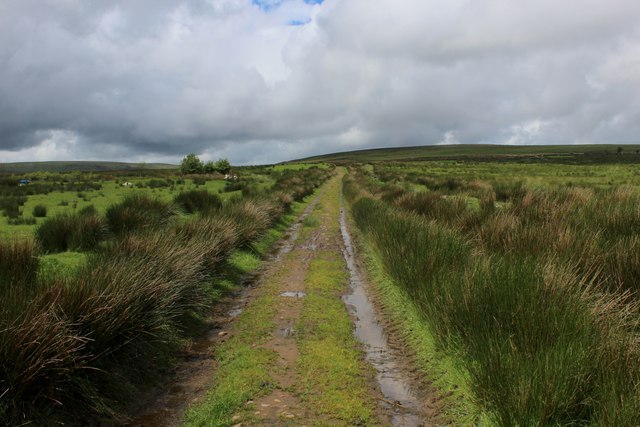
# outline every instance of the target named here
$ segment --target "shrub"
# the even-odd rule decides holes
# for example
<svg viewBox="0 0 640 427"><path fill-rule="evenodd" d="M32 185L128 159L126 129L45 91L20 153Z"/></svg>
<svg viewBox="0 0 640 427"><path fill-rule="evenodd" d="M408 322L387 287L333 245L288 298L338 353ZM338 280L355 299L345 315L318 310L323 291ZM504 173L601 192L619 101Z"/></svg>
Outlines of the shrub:
<svg viewBox="0 0 640 427"><path fill-rule="evenodd" d="M125 198L121 203L110 206L106 212L106 217L107 223L111 231L120 234L137 230L153 228L167 224L176 213L173 206L165 202L140 194L133 194Z"/></svg>
<svg viewBox="0 0 640 427"><path fill-rule="evenodd" d="M85 251L95 249L99 243L105 236L105 225L100 217L93 215L59 215L46 219L36 230L36 237L45 252L63 252L69 250L76 250Z"/></svg>
<svg viewBox="0 0 640 427"><path fill-rule="evenodd" d="M16 218L20 216L20 207L26 203L27 197L23 196L10 196L6 197L0 197L0 208L8 218Z"/></svg>
<svg viewBox="0 0 640 427"><path fill-rule="evenodd" d="M226 181L223 191L226 192L240 191L241 190L245 187L245 183L239 182L228 181L227 183Z"/></svg>
<svg viewBox="0 0 640 427"><path fill-rule="evenodd" d="M260 205L241 199L226 205L220 211L221 217L229 219L233 221L236 227L238 235L238 246L245 247L261 235L267 229L271 222L267 204Z"/></svg>
<svg viewBox="0 0 640 427"><path fill-rule="evenodd" d="M193 183L197 186L201 186L205 184L207 180L207 178L195 176L197 177L193 177Z"/></svg>
<svg viewBox="0 0 640 427"><path fill-rule="evenodd" d="M32 213L33 217L46 217L47 213L47 209L46 206L40 204L35 206L34 207Z"/></svg>
<svg viewBox="0 0 640 427"><path fill-rule="evenodd" d="M98 214L97 210L93 204L89 205L87 205L78 211L78 215L85 216L94 216Z"/></svg>
<svg viewBox="0 0 640 427"><path fill-rule="evenodd" d="M481 208L482 213L468 232L461 224L438 214L440 200L435 198L427 214L436 217L435 221L393 208L390 204L368 198L352 179L345 182L345 193L351 202L354 220L379 255L386 272L415 302L442 347L457 355L469 377L474 396L493 416L497 425L637 425L640 421L640 354L637 341L638 305L629 292L623 293L613 285L609 290L598 285L613 282L632 290L640 275L639 240L628 231L635 228L638 209L630 192L617 192L613 195L619 202L604 205L591 192L573 188L560 191L528 191L518 198L512 193L512 206L504 209ZM413 210L421 209L413 195L387 198ZM611 244L611 236L618 236L617 244ZM601 206L601 216L596 215L596 206Z"/></svg>
<svg viewBox="0 0 640 427"><path fill-rule="evenodd" d="M10 288L31 286L34 283L39 264L39 249L33 240L16 240L14 241L0 241L0 293L4 294Z"/></svg>
<svg viewBox="0 0 640 427"><path fill-rule="evenodd" d="M219 209L222 205L221 199L217 195L210 193L206 190L190 190L192 191L182 192L175 196L174 201L177 205L181 207L188 213L194 213L198 212L203 213L208 213L214 210Z"/></svg>
<svg viewBox="0 0 640 427"><path fill-rule="evenodd" d="M15 218L8 218L6 222L10 225L32 225L36 224L36 219L32 217L20 217L22 216Z"/></svg>

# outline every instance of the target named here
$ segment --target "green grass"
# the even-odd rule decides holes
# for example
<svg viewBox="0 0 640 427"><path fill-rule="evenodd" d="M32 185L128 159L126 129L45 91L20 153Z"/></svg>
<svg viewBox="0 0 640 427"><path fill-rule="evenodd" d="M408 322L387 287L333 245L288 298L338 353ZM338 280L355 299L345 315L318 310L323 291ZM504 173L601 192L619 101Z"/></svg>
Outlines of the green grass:
<svg viewBox="0 0 640 427"><path fill-rule="evenodd" d="M471 191L481 193L479 208L431 193L415 194L399 185L382 185L360 174L357 183L346 181L345 193L351 202L354 220L375 250L387 275L412 298L436 339L437 346L456 358L469 374L469 386L474 398L498 425L636 425L639 405L640 372L634 331L638 323L634 293L621 294L621 289L635 291L637 257L624 257L624 253L634 253L636 241L632 236L640 221L637 190L625 188L609 191L574 188L519 190L511 193L508 204L497 210L491 202L495 197L485 197L491 190L491 184L463 181L440 181L448 184L437 191L463 196ZM613 241L616 246L616 259L625 260L613 262L608 252ZM381 201L371 197L363 188L380 196Z"/></svg>
<svg viewBox="0 0 640 427"><path fill-rule="evenodd" d="M450 424L458 426L491 426L490 418L474 400L468 373L456 358L444 351L433 334L431 327L412 297L402 288L396 285L384 271L379 259L375 254L370 244L358 236L358 249L363 255L370 282L373 286L375 296L383 311L390 321L397 327L397 331L420 375L419 380L424 383L433 384L434 392L439 396L445 396L442 405L442 413Z"/></svg>
<svg viewBox="0 0 640 427"><path fill-rule="evenodd" d="M330 420L332 425L370 425L374 422L375 402L369 392L367 381L373 377L372 369L363 362L361 351L353 333L353 325L345 306L340 296L345 293L348 286L348 275L341 254L323 250L311 262L305 283L307 291L300 320L296 325L299 354L297 370L300 381L297 386L303 401L316 418Z"/></svg>
<svg viewBox="0 0 640 427"><path fill-rule="evenodd" d="M68 276L71 276L80 270L85 264L87 260L87 254L82 252L61 252L61 253L42 255L40 258L40 268L38 274L43 275L60 274Z"/></svg>
<svg viewBox="0 0 640 427"><path fill-rule="evenodd" d="M206 190L224 200L239 195L240 191L227 193L221 192L225 185L225 180L208 180L201 186L196 186L191 179L186 179L184 184L179 184L174 187L151 188L138 188L137 184L145 184L149 182L150 178L133 177L124 179L100 181L102 188L98 190L89 190L81 192L83 197L78 197L78 191L53 191L47 194L30 195L21 210L23 218L32 218L33 209L37 206L45 206L47 213L47 217L66 214L73 214L88 206L94 206L99 214L104 214L110 206L121 202L127 197L134 195L146 195L165 202L171 202L182 191ZM15 237L23 238L32 235L38 225L42 224L47 218L35 218L36 225L9 225L5 217L0 217L0 239L5 239ZM134 184L131 188L121 186L124 181Z"/></svg>
<svg viewBox="0 0 640 427"><path fill-rule="evenodd" d="M316 418L326 420L316 425L375 425L375 411L376 403L370 393L369 387L374 375L373 369L364 362L362 352L353 332L353 324L341 297L348 289L349 277L344 260L339 251L323 250L317 252L310 263L305 280L306 295L300 318L296 325L296 340L299 350L297 365L298 382L297 389L308 409ZM332 238L339 238L338 216L339 212L339 180L334 178L304 225L301 236L309 236L320 227Z"/></svg>
<svg viewBox="0 0 640 427"><path fill-rule="evenodd" d="M273 384L269 372L277 353L258 346L268 340L274 327L273 319L275 312L278 280L280 276L276 275L272 280L262 285L264 294L252 302L238 318L231 332L232 337L216 349L216 358L219 364L214 377L214 386L207 395L202 403L190 408L185 415L184 426L231 426L231 418L248 400L269 391Z"/></svg>
<svg viewBox="0 0 640 427"><path fill-rule="evenodd" d="M215 385L207 395L204 402L189 409L185 416L184 426L228 426L232 424L231 418L250 399L268 392L273 385L269 373L275 358L275 352L256 348L268 339L274 327L273 320L278 282L284 276L287 263L293 261L290 256L281 261L283 266L281 272L260 286L266 293L256 300L242 313L234 326L233 337L221 345L215 352L220 363L214 379ZM282 221L265 233L263 237L246 249L233 251L229 259L229 263L234 272L236 280L242 276L256 271L262 264L264 258L315 195L307 196L304 202L295 202L290 213L283 217ZM232 280L228 286L234 287Z"/></svg>
<svg viewBox="0 0 640 427"><path fill-rule="evenodd" d="M271 293L255 300L238 318L232 332L233 336L216 349L216 358L218 365L214 378L214 387L202 403L188 410L183 425L188 426L226 426L231 425L231 418L244 403L251 398L268 391L272 385L269 370L276 357L276 352L257 347L262 343L266 341L274 327L273 320L275 295Z"/></svg>

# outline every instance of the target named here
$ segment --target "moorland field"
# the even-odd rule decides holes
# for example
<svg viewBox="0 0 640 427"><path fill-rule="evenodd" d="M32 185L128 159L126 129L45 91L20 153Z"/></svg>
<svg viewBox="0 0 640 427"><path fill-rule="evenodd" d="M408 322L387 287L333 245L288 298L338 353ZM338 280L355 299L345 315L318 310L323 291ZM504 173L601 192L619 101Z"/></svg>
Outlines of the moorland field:
<svg viewBox="0 0 640 427"><path fill-rule="evenodd" d="M207 310L246 272L258 265L287 225L321 187L333 195L323 202L337 213L340 194L344 196L361 257L383 308L414 361L416 380L436 385L441 391L443 417L452 425L536 426L640 426L640 156L635 146L495 147L446 146L340 153L277 166L237 168L239 181L225 181L219 175L181 175L172 170L6 173L0 178L0 294L0 420L6 424L60 422L87 419L116 424L126 418L128 401L163 374L177 349L197 333ZM258 388L242 396L219 422L199 418L190 425L232 425L233 409L269 390ZM327 413L337 424L352 425L356 420ZM323 277L318 265L312 263L318 282ZM370 414L358 422L376 425Z"/></svg>
<svg viewBox="0 0 640 427"><path fill-rule="evenodd" d="M43 425L65 422L121 422L127 404L142 386L154 383L171 364L174 352L201 329L206 309L267 254L303 201L332 173L330 168L296 167L243 168L237 181L224 181L220 175L179 176L176 171L147 171L100 173L29 173L29 183L19 185L24 176L8 175L1 179L3 219L0 247L0 361L0 423L13 426L27 422Z"/></svg>

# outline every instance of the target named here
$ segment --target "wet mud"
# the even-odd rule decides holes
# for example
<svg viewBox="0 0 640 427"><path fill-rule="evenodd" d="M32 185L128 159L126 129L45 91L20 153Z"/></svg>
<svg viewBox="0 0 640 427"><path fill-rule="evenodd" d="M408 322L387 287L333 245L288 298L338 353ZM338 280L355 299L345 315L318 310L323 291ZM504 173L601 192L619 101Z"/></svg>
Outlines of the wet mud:
<svg viewBox="0 0 640 427"><path fill-rule="evenodd" d="M421 403L412 390L409 379L396 361L383 328L377 317L372 303L368 296L356 262L353 244L347 227L346 212L342 207L340 217L340 226L344 244L343 253L350 275L350 293L343 298L355 321L355 335L364 345L367 361L376 369L376 378L384 398L380 403L386 413L390 414L391 421L394 426L415 427L426 425L424 421L425 415L422 410Z"/></svg>
<svg viewBox="0 0 640 427"><path fill-rule="evenodd" d="M170 427L180 425L185 411L189 406L198 402L212 385L212 378L216 368L214 347L228 338L229 325L243 312L251 297L251 292L259 282L261 271L249 275L242 280L240 288L220 300L213 308L204 333L177 355L179 361L172 372L170 380L163 386L143 398L144 403L142 408L136 411L137 415L124 425L130 427ZM290 227L265 260L265 264L277 263L286 254L293 250L303 221L316 206L319 196L317 196ZM277 332L278 336L285 338L292 338L295 332L293 328L289 327ZM305 296L305 292L284 292L282 296L286 297L301 298Z"/></svg>

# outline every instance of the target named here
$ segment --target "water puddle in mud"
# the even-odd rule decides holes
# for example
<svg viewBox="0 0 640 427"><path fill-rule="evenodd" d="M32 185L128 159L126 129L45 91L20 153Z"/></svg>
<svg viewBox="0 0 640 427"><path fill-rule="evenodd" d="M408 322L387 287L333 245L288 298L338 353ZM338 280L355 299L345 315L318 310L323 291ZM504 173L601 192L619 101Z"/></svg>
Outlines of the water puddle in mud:
<svg viewBox="0 0 640 427"><path fill-rule="evenodd" d="M283 297L298 298L303 298L307 295L306 294L305 292L297 291L287 291L282 293L279 295Z"/></svg>
<svg viewBox="0 0 640 427"><path fill-rule="evenodd" d="M290 338L294 336L295 334L295 329L292 327L286 327L284 328L280 328L276 330L276 336L282 337L285 338Z"/></svg>
<svg viewBox="0 0 640 427"><path fill-rule="evenodd" d="M356 265L351 238L347 228L345 211L341 208L340 221L341 231L345 247L343 254L350 274L351 294L345 295L343 299L355 319L355 335L365 345L366 359L377 371L376 377L385 400L381 403L391 414L391 421L394 426L411 427L424 426L420 402L409 388L409 382L394 359L389 347L386 335L375 314L374 308L366 293Z"/></svg>
<svg viewBox="0 0 640 427"><path fill-rule="evenodd" d="M228 311L227 314L230 318L235 318L239 316L244 310L240 307L236 307Z"/></svg>
<svg viewBox="0 0 640 427"><path fill-rule="evenodd" d="M241 289L230 296L235 305L221 316L225 318L220 324L214 323L208 331L192 343L183 356L181 361L176 368L176 375L160 394L156 395L147 412L134 418L126 425L130 427L151 427L179 425L183 412L194 399L204 393L208 387L209 381L215 368L212 347L215 342L228 334L220 328L230 320L237 318L243 312L251 288L258 280L260 273L247 275L241 282ZM319 198L317 196L307 207L283 237L280 244L275 247L267 258L267 262L277 262L286 254L292 251L296 243L302 222L315 207ZM292 338L296 331L291 327L276 331L279 335L285 338ZM305 296L304 292L292 292L284 292L281 296L288 297L301 298ZM237 304L238 300L245 303Z"/></svg>

